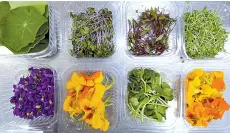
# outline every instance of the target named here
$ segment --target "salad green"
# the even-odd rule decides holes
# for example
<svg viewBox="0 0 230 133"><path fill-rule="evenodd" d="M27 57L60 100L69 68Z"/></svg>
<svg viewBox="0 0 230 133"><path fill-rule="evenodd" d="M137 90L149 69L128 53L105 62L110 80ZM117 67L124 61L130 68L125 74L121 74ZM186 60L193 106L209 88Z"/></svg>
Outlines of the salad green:
<svg viewBox="0 0 230 133"><path fill-rule="evenodd" d="M220 17L216 11L208 10L206 7L202 9L204 10L193 10L192 12L188 12L184 14L185 30L185 45L187 54L192 58L198 59L207 58L213 58L220 52L221 52L225 51L224 46L225 41L228 37L229 32L226 31L223 27L223 22L220 21Z"/></svg>
<svg viewBox="0 0 230 133"><path fill-rule="evenodd" d="M166 111L169 106L167 101L172 101L173 99L173 91L169 85L165 82L162 79L162 78L161 74L149 68L141 68L139 69L133 69L133 70L129 72L129 81L127 91L128 91L127 104L131 114L135 117L133 118L136 119L137 117L141 118L141 119L143 123L144 119L149 120L155 120L159 122L162 122L165 118L166 120Z"/></svg>
<svg viewBox="0 0 230 133"><path fill-rule="evenodd" d="M47 41L41 41L49 39L49 36L46 35L49 34L49 27L48 10L48 6L45 4L39 4L29 5L17 6L13 3L14 7L13 10L8 2L0 2L0 10L4 9L3 14L1 12L0 19L0 43L4 46L8 48L10 50L15 54L24 54L34 52L30 50L34 48L38 50L34 50L39 52L45 49L48 45ZM41 47L34 47L40 44L44 45ZM41 43L41 42L45 42L46 43ZM43 47L46 46L45 48Z"/></svg>

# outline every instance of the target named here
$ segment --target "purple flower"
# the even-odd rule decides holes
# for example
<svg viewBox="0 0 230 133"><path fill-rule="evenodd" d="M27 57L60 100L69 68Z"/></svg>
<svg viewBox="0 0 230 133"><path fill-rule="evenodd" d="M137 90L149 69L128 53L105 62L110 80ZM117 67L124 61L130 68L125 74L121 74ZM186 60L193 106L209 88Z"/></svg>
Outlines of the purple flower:
<svg viewBox="0 0 230 133"><path fill-rule="evenodd" d="M47 68L36 68L32 67L27 70L30 72L30 75L26 77L21 77L18 84L13 85L13 88L14 96L11 97L10 102L15 105L13 108L13 113L15 116L19 116L20 118L29 119L33 119L42 115L47 116L53 116L54 114L54 81L53 72L51 69Z"/></svg>

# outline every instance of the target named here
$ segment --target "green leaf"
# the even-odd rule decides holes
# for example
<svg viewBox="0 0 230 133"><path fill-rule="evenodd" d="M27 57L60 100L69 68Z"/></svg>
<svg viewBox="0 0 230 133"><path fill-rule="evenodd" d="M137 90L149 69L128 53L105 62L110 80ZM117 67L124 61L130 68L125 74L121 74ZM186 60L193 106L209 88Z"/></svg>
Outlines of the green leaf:
<svg viewBox="0 0 230 133"><path fill-rule="evenodd" d="M160 114L164 115L162 114L165 114L167 107L161 106L157 106L157 110Z"/></svg>
<svg viewBox="0 0 230 133"><path fill-rule="evenodd" d="M0 2L0 23L2 18L3 17L8 13L9 13L11 6L10 8L9 2L8 2L2 1L4 2ZM1 39L2 34L1 36L2 33L1 30L2 25L1 27L1 22L0 25L0 45L3 45L3 43Z"/></svg>
<svg viewBox="0 0 230 133"><path fill-rule="evenodd" d="M11 6L10 8L9 2L3 1L1 2L0 3L0 21L4 15L5 16L8 12L9 13Z"/></svg>
<svg viewBox="0 0 230 133"><path fill-rule="evenodd" d="M130 103L134 106L135 106L135 107L139 105L139 103L138 98L134 97L133 97L129 99Z"/></svg>
<svg viewBox="0 0 230 133"><path fill-rule="evenodd" d="M158 111L157 109L155 113L155 114L157 118L158 123L159 122L162 122L163 120L162 116Z"/></svg>
<svg viewBox="0 0 230 133"><path fill-rule="evenodd" d="M20 1L11 1L9 2L11 6L11 9L14 9L19 7L28 6L32 6L36 8L41 15L44 14L45 10L45 6L47 5L47 1L22 1L24 2Z"/></svg>
<svg viewBox="0 0 230 133"><path fill-rule="evenodd" d="M156 42L162 40L162 39L164 36L164 34L161 34L156 40Z"/></svg>
<svg viewBox="0 0 230 133"><path fill-rule="evenodd" d="M170 87L166 82L162 82L162 86L161 84L162 88L170 88Z"/></svg>
<svg viewBox="0 0 230 133"><path fill-rule="evenodd" d="M48 32L48 28L42 35L38 36L37 36L36 40L32 43L28 44L27 46L23 48L19 51L11 51L15 54L23 54L27 53L33 48L41 42L41 40L45 39L46 32L47 34Z"/></svg>
<svg viewBox="0 0 230 133"><path fill-rule="evenodd" d="M6 45L15 51L18 51L29 44L35 41L37 33L40 27L46 22L47 22L47 19L38 12L34 7L30 6L26 7L19 7L10 11L8 15L4 17L1 21L2 26L1 31L5 34L2 34L1 39L4 43Z"/></svg>
<svg viewBox="0 0 230 133"><path fill-rule="evenodd" d="M49 16L49 8L47 4L45 7L45 11L43 15L44 17L48 18Z"/></svg>
<svg viewBox="0 0 230 133"><path fill-rule="evenodd" d="M38 12L42 15L44 15L46 11L46 6L48 5L44 4L34 4L36 5L31 5L36 8Z"/></svg>
<svg viewBox="0 0 230 133"><path fill-rule="evenodd" d="M49 23L47 22L45 22L39 29L37 33L37 36L42 35L46 32L47 34L46 30L47 31L49 27Z"/></svg>
<svg viewBox="0 0 230 133"><path fill-rule="evenodd" d="M40 52L44 50L48 47L49 43L49 40L47 39L43 39L47 42L43 43L42 42L42 41L29 51L29 53L33 53Z"/></svg>

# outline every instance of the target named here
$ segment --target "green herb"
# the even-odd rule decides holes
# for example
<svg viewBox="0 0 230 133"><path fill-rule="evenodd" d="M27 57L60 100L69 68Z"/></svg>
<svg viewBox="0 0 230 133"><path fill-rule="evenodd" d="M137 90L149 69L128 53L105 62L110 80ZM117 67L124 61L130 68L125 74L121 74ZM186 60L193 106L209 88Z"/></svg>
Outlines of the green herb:
<svg viewBox="0 0 230 133"><path fill-rule="evenodd" d="M220 20L220 18L217 12L209 10L206 7L202 10L194 10L190 12L184 14L185 30L185 35L186 51L188 56L195 59L209 58L213 58L220 52L225 51L224 48L224 44L227 38L229 33L223 28L222 29L223 24Z"/></svg>
<svg viewBox="0 0 230 133"><path fill-rule="evenodd" d="M15 54L24 54L29 53L31 49L35 48L39 48L35 51L39 51L42 50L45 45L41 47L34 47L43 43L40 42L45 39L49 39L50 38L45 35L49 34L48 12L48 6L44 4L25 5L21 5L20 3L16 4L10 3L13 5L14 9L9 9L11 8L9 2L0 2L0 10L4 8L4 13L0 15L0 36L1 44L6 47L10 50Z"/></svg>
<svg viewBox="0 0 230 133"><path fill-rule="evenodd" d="M168 105L168 101L172 101L173 99L173 91L167 83L162 80L161 74L151 69L145 68L146 69L142 68L138 69L135 69L129 72L129 81L127 90L128 94L127 101L127 105L130 111L130 112L134 117L135 120L137 117L141 118L141 119L143 123L144 119L151 120L157 120L158 122L162 122L164 117L165 120L166 118L166 111L169 106Z"/></svg>
<svg viewBox="0 0 230 133"><path fill-rule="evenodd" d="M138 20L128 20L129 25L128 38L128 45L130 48L129 50L135 55L139 56L146 55L161 55L164 51L168 50L168 39L170 34L173 29L173 25L174 25L176 20L172 18L169 17L169 14L167 14L161 11L159 11L159 8L152 8L140 13ZM135 12L138 13L138 11Z"/></svg>
<svg viewBox="0 0 230 133"><path fill-rule="evenodd" d="M90 6L86 11L78 14L69 13L73 20L72 39L73 50L72 48L71 51L72 55L78 57L76 58L87 57L91 57L95 58L99 57L103 58L111 56L114 52L114 42L113 44L114 30L112 20L112 12L107 9L109 8L105 8L98 11L94 11L96 10Z"/></svg>

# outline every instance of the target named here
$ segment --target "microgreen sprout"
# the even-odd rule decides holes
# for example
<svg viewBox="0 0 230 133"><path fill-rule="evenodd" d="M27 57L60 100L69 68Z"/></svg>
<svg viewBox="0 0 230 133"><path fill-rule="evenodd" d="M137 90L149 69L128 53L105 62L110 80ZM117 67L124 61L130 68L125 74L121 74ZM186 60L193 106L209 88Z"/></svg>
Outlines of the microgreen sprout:
<svg viewBox="0 0 230 133"><path fill-rule="evenodd" d="M71 16L73 20L72 39L73 50L72 48L70 53L78 58L86 57L89 58L103 58L111 56L114 52L114 40L113 42L114 34L113 21L112 13L108 8L104 8L98 11L91 7L90 7L88 8L87 8L86 12L82 12L78 14L73 14L71 11L70 16Z"/></svg>

